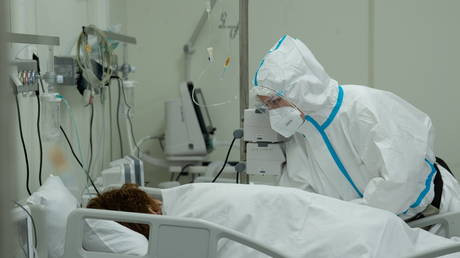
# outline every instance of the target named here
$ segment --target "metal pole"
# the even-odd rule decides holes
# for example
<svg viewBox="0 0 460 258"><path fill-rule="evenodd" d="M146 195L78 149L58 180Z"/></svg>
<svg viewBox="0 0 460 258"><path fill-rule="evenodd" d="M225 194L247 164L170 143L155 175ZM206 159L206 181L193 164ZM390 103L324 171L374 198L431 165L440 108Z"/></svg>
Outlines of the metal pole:
<svg viewBox="0 0 460 258"><path fill-rule="evenodd" d="M16 119L14 107L14 94L12 89L9 85L6 64L8 59L5 28L6 18L10 16L6 13L8 9L4 1L0 1L0 85L3 85L0 88L0 117L4 120L0 124L0 152L0 175L2 179L0 183L0 257L13 257L13 250L11 241L15 239L12 233L10 216L11 200L16 199L13 192L14 188L17 184L16 177L17 170L14 164L17 159L15 156L16 137L14 129Z"/></svg>
<svg viewBox="0 0 460 258"><path fill-rule="evenodd" d="M129 69L128 58L128 47L127 43L123 43L122 46L123 53L123 57L122 72L122 77L124 81L128 80Z"/></svg>
<svg viewBox="0 0 460 258"><path fill-rule="evenodd" d="M60 45L60 41L59 37L51 36L47 36L31 34L9 33L5 34L9 42L15 43L32 44L39 45L58 46Z"/></svg>
<svg viewBox="0 0 460 258"><path fill-rule="evenodd" d="M192 50L194 45L204 26L208 19L208 12L209 11L205 10L202 15L189 40L186 44L188 47L189 45L190 50ZM209 3L210 13L214 7L216 3L216 0L210 0Z"/></svg>
<svg viewBox="0 0 460 258"><path fill-rule="evenodd" d="M45 93L48 93L49 90L55 91L56 81L56 76L54 66L54 48L53 46L49 46L48 49L48 56L49 58L48 63L48 70L45 76L46 81L48 82L48 86L45 89Z"/></svg>
<svg viewBox="0 0 460 258"><path fill-rule="evenodd" d="M191 62L192 52L187 51L189 50L184 50L184 61L185 81L188 82L192 80L191 77Z"/></svg>
<svg viewBox="0 0 460 258"><path fill-rule="evenodd" d="M191 81L191 58L194 52L193 48L195 43L203 28L208 19L208 15L209 15L207 10L205 10L202 15L200 19L191 36L183 48L184 54L184 65L185 81ZM208 11L212 11L216 3L216 0L209 0L209 6L210 10Z"/></svg>
<svg viewBox="0 0 460 258"><path fill-rule="evenodd" d="M137 44L137 39L134 37L122 34L112 32L108 31L101 30L105 35L107 38L125 43L130 44ZM83 29L85 33L89 34L93 34L96 32L95 31L94 27L90 25L91 26L84 26Z"/></svg>
<svg viewBox="0 0 460 258"><path fill-rule="evenodd" d="M239 0L239 12L240 30L239 45L240 79L240 86L239 90L240 94L240 127L243 128L244 118L244 110L248 108L249 102L249 97L248 99L249 91L249 47L248 43L249 39L248 14L248 0ZM245 143L243 139L241 139L240 158L241 162L246 160L246 147ZM246 174L241 177L247 181L242 183L249 183L249 178L247 174Z"/></svg>

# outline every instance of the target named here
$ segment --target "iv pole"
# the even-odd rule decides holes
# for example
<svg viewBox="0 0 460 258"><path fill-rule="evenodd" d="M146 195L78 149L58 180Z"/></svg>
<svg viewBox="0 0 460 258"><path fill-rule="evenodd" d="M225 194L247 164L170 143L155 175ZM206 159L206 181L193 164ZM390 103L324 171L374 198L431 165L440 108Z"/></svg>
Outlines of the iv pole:
<svg viewBox="0 0 460 258"><path fill-rule="evenodd" d="M239 78L240 88L239 86L240 100L240 126L242 129L244 120L243 121L244 110L248 108L249 104L249 68L248 70L249 62L249 34L248 17L249 19L248 11L249 5L248 0L239 0L239 23L240 28L239 47L239 70L240 74ZM196 27L187 43L184 45L183 49L185 57L185 81L191 81L191 58L194 52L193 47L208 18L208 12L204 11ZM240 159L241 161L245 161L246 157L246 146L243 140L241 140ZM242 173L242 183L249 183L249 178L246 173ZM216 0L210 0L210 5L211 11L216 3Z"/></svg>
<svg viewBox="0 0 460 258"><path fill-rule="evenodd" d="M185 81L187 82L191 81L191 60L192 56L194 53L194 48L193 50L194 45L204 26L208 19L208 11L204 11L200 19L191 36L183 48L185 61ZM210 10L212 10L213 9L215 5L217 0L211 0L209 1L210 5Z"/></svg>
<svg viewBox="0 0 460 258"><path fill-rule="evenodd" d="M248 108L249 104L249 97L248 99L249 91L249 44L248 46L249 38L249 17L248 13L249 5L248 0L239 0L239 19L240 23L239 50L239 61L240 65L239 70L240 74L239 78L240 82L240 86L239 90L240 96L240 128L243 128L244 118L244 110ZM246 145L243 139L241 139L240 150L240 160L245 162L246 158ZM243 183L249 183L249 177L246 173L242 173L241 178Z"/></svg>

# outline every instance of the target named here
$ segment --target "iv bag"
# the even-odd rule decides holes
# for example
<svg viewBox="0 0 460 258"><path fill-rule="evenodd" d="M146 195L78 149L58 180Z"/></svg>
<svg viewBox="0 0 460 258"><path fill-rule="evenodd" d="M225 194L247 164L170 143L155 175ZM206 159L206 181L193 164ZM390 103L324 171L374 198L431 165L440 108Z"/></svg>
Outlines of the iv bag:
<svg viewBox="0 0 460 258"><path fill-rule="evenodd" d="M60 135L60 107L62 100L58 93L49 93L41 95L42 110L41 129L42 135L46 141L54 141L58 139Z"/></svg>

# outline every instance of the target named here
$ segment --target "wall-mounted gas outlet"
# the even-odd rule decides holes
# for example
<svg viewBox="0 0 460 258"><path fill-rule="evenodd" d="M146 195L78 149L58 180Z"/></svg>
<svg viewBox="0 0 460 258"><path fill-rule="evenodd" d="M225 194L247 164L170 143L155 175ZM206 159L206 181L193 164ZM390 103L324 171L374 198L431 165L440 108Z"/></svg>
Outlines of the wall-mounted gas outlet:
<svg viewBox="0 0 460 258"><path fill-rule="evenodd" d="M16 85L18 93L33 92L38 90L39 74L38 75L37 63L33 60L26 59L22 60L16 60L10 63L10 75Z"/></svg>

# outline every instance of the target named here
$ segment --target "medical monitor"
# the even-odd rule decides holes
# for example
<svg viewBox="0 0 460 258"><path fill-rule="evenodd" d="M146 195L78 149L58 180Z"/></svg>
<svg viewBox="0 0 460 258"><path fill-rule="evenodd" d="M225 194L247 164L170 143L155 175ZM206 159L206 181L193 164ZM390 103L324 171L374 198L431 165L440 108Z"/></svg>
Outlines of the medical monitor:
<svg viewBox="0 0 460 258"><path fill-rule="evenodd" d="M165 152L167 160L171 162L176 162L188 164L191 162L200 162L207 159L207 155L213 150L213 136L215 129L212 123L209 112L206 107L206 102L202 91L198 88L194 88L193 82L184 82L179 85L180 98L165 102Z"/></svg>
<svg viewBox="0 0 460 258"><path fill-rule="evenodd" d="M194 90L194 84L188 81L187 86L193 105L198 122L208 151L209 152L213 151L212 139L212 135L214 135L216 128L213 126L209 112L206 106L206 102L202 91L199 87Z"/></svg>

